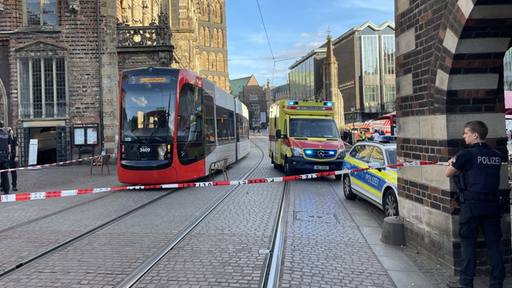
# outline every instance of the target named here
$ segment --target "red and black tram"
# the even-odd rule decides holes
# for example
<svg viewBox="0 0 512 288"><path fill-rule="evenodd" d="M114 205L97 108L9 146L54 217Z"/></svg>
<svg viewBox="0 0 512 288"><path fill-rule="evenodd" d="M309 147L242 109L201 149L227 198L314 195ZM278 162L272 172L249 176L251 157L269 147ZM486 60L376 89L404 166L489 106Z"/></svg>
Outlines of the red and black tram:
<svg viewBox="0 0 512 288"><path fill-rule="evenodd" d="M248 154L250 149L249 136L249 115L247 107L238 100L206 79L198 76L189 70L182 69L149 67L140 69L128 70L123 72L120 86L118 168L118 179L121 183L134 184L158 184L184 182L193 180L208 175L209 163L228 157L228 164L233 163Z"/></svg>

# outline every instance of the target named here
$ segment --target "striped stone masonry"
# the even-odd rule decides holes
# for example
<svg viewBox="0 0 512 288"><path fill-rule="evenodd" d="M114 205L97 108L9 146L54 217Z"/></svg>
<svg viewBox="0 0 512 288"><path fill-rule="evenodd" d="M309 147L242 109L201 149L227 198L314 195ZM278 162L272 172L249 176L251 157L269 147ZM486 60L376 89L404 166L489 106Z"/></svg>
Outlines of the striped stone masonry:
<svg viewBox="0 0 512 288"><path fill-rule="evenodd" d="M511 46L512 32L512 2L507 0L421 0L417 1L395 0L396 48L396 77L397 96L396 105L398 138L397 143L398 157L407 160L445 162L466 146L462 137L464 123L474 120L483 120L490 129L486 142L504 154L504 161L508 161L505 135L503 77L503 56ZM400 212L405 221L407 244L457 274L461 263L459 237L457 232L459 208L454 199L455 184L444 175L445 167L417 167L408 169L398 168L398 181ZM507 265L510 266L510 218L502 218L504 230L503 246ZM501 194L510 195L506 165L502 166ZM480 261L477 270L478 275L488 274L487 261Z"/></svg>

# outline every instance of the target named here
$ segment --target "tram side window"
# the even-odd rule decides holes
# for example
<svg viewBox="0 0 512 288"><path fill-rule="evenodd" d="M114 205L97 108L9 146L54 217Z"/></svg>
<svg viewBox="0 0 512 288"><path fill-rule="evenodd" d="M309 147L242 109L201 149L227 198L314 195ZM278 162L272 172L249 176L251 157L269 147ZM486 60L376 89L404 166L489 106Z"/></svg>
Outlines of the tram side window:
<svg viewBox="0 0 512 288"><path fill-rule="evenodd" d="M233 143L235 142L234 131L233 132L234 126L234 112L227 109L219 106L217 106L217 137L219 145L222 144Z"/></svg>
<svg viewBox="0 0 512 288"><path fill-rule="evenodd" d="M203 120L202 101L202 91L190 84L184 84L180 92L179 100L177 126L177 138L178 156L182 164L185 165L191 164L205 158L202 135Z"/></svg>
<svg viewBox="0 0 512 288"><path fill-rule="evenodd" d="M248 119L243 116L244 115L238 114L237 115L237 131L240 140L244 140L249 139L249 134Z"/></svg>
<svg viewBox="0 0 512 288"><path fill-rule="evenodd" d="M204 106L205 114L204 112L205 132L205 140L208 145L214 145L215 143L215 117L214 112L213 99L210 95L205 92L204 93L204 99L205 101ZM212 98L211 102L206 99Z"/></svg>

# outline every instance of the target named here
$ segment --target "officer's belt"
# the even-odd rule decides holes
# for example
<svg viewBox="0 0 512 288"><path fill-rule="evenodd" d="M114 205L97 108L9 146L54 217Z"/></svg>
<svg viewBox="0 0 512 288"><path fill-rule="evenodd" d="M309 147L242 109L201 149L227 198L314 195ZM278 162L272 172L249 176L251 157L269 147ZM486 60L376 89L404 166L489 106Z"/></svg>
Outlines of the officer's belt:
<svg viewBox="0 0 512 288"><path fill-rule="evenodd" d="M500 199L499 198L498 192L492 193L484 193L482 192L468 191L467 190L463 192L464 198L466 200L471 200L485 202L496 202Z"/></svg>
<svg viewBox="0 0 512 288"><path fill-rule="evenodd" d="M8 154L8 151L0 151L0 154Z"/></svg>

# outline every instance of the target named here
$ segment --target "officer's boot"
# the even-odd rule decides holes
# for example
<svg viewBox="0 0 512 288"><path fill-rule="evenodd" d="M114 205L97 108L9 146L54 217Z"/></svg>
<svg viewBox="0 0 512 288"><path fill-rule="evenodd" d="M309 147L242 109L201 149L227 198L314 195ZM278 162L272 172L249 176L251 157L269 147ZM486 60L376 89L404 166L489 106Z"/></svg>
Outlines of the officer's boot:
<svg viewBox="0 0 512 288"><path fill-rule="evenodd" d="M18 191L17 186L14 184L12 187L12 191Z"/></svg>

